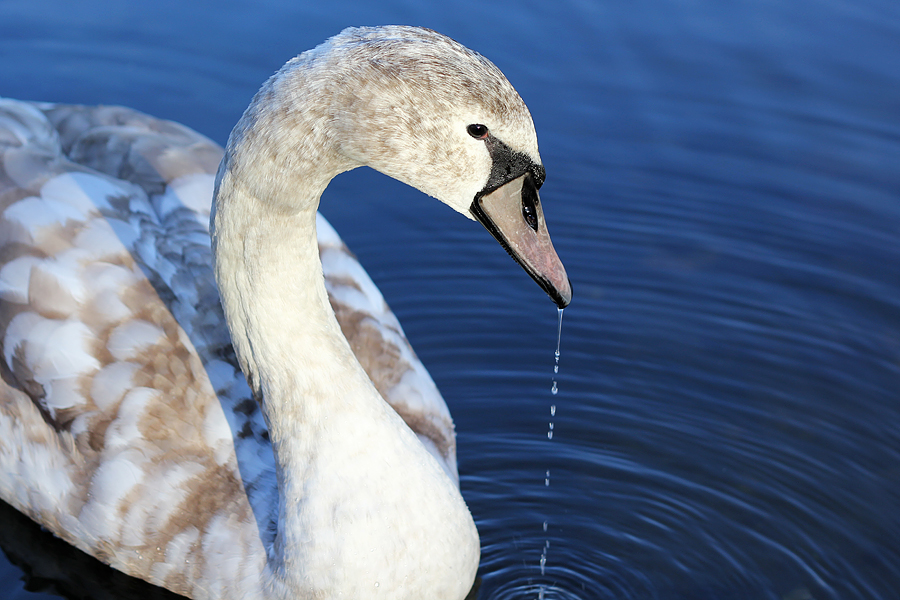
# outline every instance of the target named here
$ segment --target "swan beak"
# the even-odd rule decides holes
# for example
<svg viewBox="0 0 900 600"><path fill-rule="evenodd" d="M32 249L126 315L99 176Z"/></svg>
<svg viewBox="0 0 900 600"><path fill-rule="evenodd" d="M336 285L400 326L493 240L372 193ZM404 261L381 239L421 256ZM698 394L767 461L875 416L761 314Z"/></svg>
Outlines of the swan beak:
<svg viewBox="0 0 900 600"><path fill-rule="evenodd" d="M490 192L477 195L470 209L473 215L544 290L560 308L566 307L572 299L572 287L565 270L552 244L540 204L537 188L529 172Z"/></svg>

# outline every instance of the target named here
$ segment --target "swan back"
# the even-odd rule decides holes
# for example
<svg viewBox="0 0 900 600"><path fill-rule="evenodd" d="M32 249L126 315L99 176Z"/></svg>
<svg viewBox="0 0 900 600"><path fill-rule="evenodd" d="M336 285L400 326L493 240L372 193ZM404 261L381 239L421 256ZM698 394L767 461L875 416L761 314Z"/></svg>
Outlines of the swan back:
<svg viewBox="0 0 900 600"><path fill-rule="evenodd" d="M229 592L258 597L274 527L278 493L267 427L234 357L212 276L208 229L209 201L222 149L188 128L119 107L78 107L0 100L0 338L3 354L0 388L0 492L3 498L74 545L124 571L186 595L211 598L226 593L195 588L213 581ZM455 438L448 409L374 284L325 219L319 219L319 243L328 289L342 328L381 393L406 420L452 478L456 479Z"/></svg>

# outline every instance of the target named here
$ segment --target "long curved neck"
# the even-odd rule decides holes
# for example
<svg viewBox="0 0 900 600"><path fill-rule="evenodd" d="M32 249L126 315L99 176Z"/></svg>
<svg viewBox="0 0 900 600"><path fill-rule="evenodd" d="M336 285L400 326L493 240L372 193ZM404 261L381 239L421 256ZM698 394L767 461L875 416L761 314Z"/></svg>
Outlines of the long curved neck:
<svg viewBox="0 0 900 600"><path fill-rule="evenodd" d="M244 190L232 190L227 195L227 209L217 208L215 234L217 279L235 347L254 392L262 398L273 428L280 424L273 416L274 409L285 396L321 398L330 391L320 389L322 376L339 365L359 365L337 322L326 293L316 239L315 210L292 213L276 211ZM286 403L280 407L303 422L316 415L295 414L304 407ZM353 370L360 383L368 384L368 379L361 368Z"/></svg>
<svg viewBox="0 0 900 600"><path fill-rule="evenodd" d="M232 133L217 178L211 225L216 277L235 349L255 394L264 399L269 419L284 395L310 397L316 386L316 373L327 373L329 364L358 364L338 325L326 293L316 237L316 212L322 192L334 176L358 165L339 155L326 134L328 115L324 110L315 111L315 103L297 102L289 90L304 87L302 80L307 73L296 65L289 72L292 85L287 85L287 77L275 75L262 87ZM357 368L360 382L369 381L361 367ZM290 412L301 408L285 406Z"/></svg>
<svg viewBox="0 0 900 600"><path fill-rule="evenodd" d="M239 361L257 398L261 401L275 456L280 501L273 567L281 580L302 571L296 563L309 560L296 549L309 546L305 539L311 528L296 503L307 495L303 488L316 478L316 471L331 468L316 457L330 442L326 439L330 431L340 431L343 415L373 419L383 411L383 401L354 355L339 326L327 296L316 238L316 211L321 193L335 174L351 166L322 147L307 149L310 160L305 159L302 148L293 147L299 155L289 171L276 154L255 152L260 136L269 135L277 123L261 122L259 117L249 127L244 116L244 130L235 132L220 170L211 225L216 276L227 322ZM342 457L330 451L329 461Z"/></svg>
<svg viewBox="0 0 900 600"><path fill-rule="evenodd" d="M279 493L278 530L269 561L279 597L367 597L375 584L388 598L463 597L474 575L479 553L477 532L457 487L400 418L381 397L353 353L338 324L327 296L316 236L316 211L321 193L335 175L360 165L337 150L341 133L331 120L336 104L297 97L315 75L298 59L264 85L232 134L218 175L211 225L216 278L229 330L241 366L262 406L275 454ZM428 572L415 584L396 565L430 565L436 562L448 566L440 575ZM379 572L377 583L369 578Z"/></svg>
<svg viewBox="0 0 900 600"><path fill-rule="evenodd" d="M248 193L246 187L226 174L219 186L214 224L215 268L222 301L235 349L255 396L261 400L274 451L281 498L302 497L302 490L294 489L295 482L305 481L308 460L326 418L332 418L349 404L381 401L342 334L328 300L316 240L315 209L321 189L296 190L307 197L309 208L296 213L273 209L273 204ZM278 540L288 543L294 515L281 502ZM341 386L326 385L337 380Z"/></svg>
<svg viewBox="0 0 900 600"><path fill-rule="evenodd" d="M212 223L216 277L228 325L238 358L256 396L261 399L275 457L279 496L277 532L269 563L274 597L364 597L371 587L370 574L380 573L379 584L397 598L429 597L432 589L445 590L436 597L462 597L478 563L478 534L455 484L378 393L343 336L327 296L316 238L316 205L328 179L308 170L310 185L294 187L292 199L301 209L286 210L285 197L257 197L240 175L239 152L230 154L221 168ZM396 566L448 561L451 565L436 584L428 577L413 586Z"/></svg>

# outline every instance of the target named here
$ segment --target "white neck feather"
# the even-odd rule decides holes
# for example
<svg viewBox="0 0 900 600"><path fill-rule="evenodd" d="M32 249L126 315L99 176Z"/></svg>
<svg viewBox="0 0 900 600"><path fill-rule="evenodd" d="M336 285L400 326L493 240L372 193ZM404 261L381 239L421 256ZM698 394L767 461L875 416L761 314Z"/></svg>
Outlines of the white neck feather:
<svg viewBox="0 0 900 600"><path fill-rule="evenodd" d="M310 106L298 107L298 98L286 95L284 74L264 86L232 135L218 178L212 225L217 282L237 355L266 416L276 460L280 503L275 547L270 550L273 594L297 597L363 597L420 598L425 597L462 598L473 580L479 553L478 534L457 488L396 413L383 400L356 359L335 318L326 293L316 239L315 216L320 194L334 175L358 165L335 152L324 119ZM411 582L408 574L432 570L426 582ZM305 76L296 66L292 77Z"/></svg>

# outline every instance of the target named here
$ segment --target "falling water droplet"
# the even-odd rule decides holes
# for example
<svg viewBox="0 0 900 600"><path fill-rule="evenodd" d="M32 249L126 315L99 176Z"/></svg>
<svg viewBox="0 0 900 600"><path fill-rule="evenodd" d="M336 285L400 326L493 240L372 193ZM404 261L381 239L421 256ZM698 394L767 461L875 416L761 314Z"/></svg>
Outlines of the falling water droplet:
<svg viewBox="0 0 900 600"><path fill-rule="evenodd" d="M558 331L557 346L554 355L555 361L554 366L551 391L554 396L558 393L558 388L556 376L559 370L560 347L561 343L561 329L564 309L558 307Z"/></svg>
<svg viewBox="0 0 900 600"><path fill-rule="evenodd" d="M563 309L558 309L558 318L557 345L554 354L554 363L551 392L555 397L558 393L558 387L557 378L559 371L559 366ZM540 566L541 576L545 575L547 559L547 553L550 545L549 540L545 540L545 544L540 559ZM548 424L547 438L552 441L554 432L554 422L550 420ZM545 487L549 487L550 483L550 470L547 469L545 475ZM556 405L551 403L550 410L551 420L556 414ZM544 596L544 587L540 585L539 590L538 599L543 600ZM543 530L546 534L548 530L548 521L543 521Z"/></svg>

